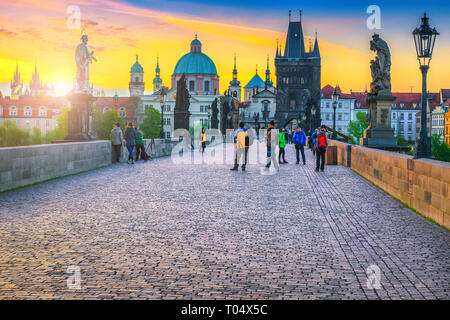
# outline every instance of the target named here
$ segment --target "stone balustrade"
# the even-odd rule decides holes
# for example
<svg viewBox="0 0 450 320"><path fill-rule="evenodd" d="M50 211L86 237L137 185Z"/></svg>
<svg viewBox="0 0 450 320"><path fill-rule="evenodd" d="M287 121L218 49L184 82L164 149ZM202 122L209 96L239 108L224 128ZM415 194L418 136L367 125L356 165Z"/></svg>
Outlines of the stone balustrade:
<svg viewBox="0 0 450 320"><path fill-rule="evenodd" d="M98 141L67 143L0 148L0 192L44 181L55 178L78 173L110 165L112 162L113 153L110 141L105 141ZM144 140L145 145L148 152L153 158L168 155L171 153L173 147L177 142L161 139L156 139L152 140ZM126 161L129 152L123 146L122 161Z"/></svg>
<svg viewBox="0 0 450 320"><path fill-rule="evenodd" d="M330 145L335 145L338 149L338 163L350 168L384 190L391 195L403 202L423 215L430 218L439 224L444 226L450 229L450 163L428 159L413 159L413 157L392 152L351 145L345 143L334 141L330 141Z"/></svg>

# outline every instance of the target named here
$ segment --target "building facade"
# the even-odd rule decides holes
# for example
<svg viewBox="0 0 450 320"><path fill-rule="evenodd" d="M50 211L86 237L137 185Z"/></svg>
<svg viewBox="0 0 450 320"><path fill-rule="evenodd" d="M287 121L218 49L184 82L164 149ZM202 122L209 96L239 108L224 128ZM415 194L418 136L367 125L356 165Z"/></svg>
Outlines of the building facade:
<svg viewBox="0 0 450 320"><path fill-rule="evenodd" d="M63 106L67 106L68 102L64 98L46 97L40 97L22 96L17 98L9 97L10 96L4 97L0 94L0 125L7 121L9 121L17 125L17 127L30 133L35 126L40 129L42 135L46 135L50 131L55 129L59 126L57 118L60 113Z"/></svg>
<svg viewBox="0 0 450 320"><path fill-rule="evenodd" d="M197 35L190 45L190 52L181 57L175 66L171 79L172 88L160 86L160 90L156 91L149 95L140 95L136 114L138 124L141 124L145 116L145 111L149 108L154 108L158 110L162 113L163 130L165 138L170 138L174 129L174 113L176 98L176 90L177 82L184 74L186 78L186 83L190 96L190 103L189 110L191 114L190 119L190 128L205 127L210 126L211 110L211 105L219 93L219 78L216 67L212 59L202 52L202 43L198 40ZM159 77L159 65L155 71L155 79Z"/></svg>

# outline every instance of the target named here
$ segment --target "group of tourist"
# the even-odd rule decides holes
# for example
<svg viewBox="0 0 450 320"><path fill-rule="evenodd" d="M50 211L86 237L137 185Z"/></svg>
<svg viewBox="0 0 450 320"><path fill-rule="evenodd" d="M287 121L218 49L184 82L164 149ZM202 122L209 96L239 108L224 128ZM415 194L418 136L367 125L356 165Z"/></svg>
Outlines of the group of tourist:
<svg viewBox="0 0 450 320"><path fill-rule="evenodd" d="M296 152L296 164L300 164L300 154L303 165L306 165L306 160L304 148L307 142L316 157L316 171L324 171L326 150L328 146L328 134L324 125L308 135L308 140L305 133L299 125L290 138L286 128L280 128L278 138L279 147L278 162L274 158L272 151L272 131L274 128L274 121L270 121L266 134L266 138L267 156L268 160L266 166L262 169L269 172L272 162L276 170L278 170L278 164L287 164L285 157L286 153L285 149L290 140L294 144ZM248 131L245 127L245 123L241 122L238 129L235 133L234 139L235 147L235 157L234 166L230 170L237 171L241 162L242 171L245 171L248 157L248 150L251 144ZM204 136L202 132L202 142Z"/></svg>
<svg viewBox="0 0 450 320"><path fill-rule="evenodd" d="M133 123L129 122L125 131L124 135L120 127L121 125L118 121L113 127L111 134L111 141L115 156L115 162L120 163L122 145L125 144L129 154L127 162L129 164L135 164L135 158L137 162L140 158L146 161L149 157L145 150L143 138L143 133L135 127Z"/></svg>

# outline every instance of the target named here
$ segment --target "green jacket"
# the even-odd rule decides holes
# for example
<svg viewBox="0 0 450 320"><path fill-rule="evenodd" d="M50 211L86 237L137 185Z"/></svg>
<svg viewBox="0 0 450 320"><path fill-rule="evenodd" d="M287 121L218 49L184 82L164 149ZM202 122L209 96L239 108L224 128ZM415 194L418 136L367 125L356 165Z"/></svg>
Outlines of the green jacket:
<svg viewBox="0 0 450 320"><path fill-rule="evenodd" d="M279 134L279 147L281 148L285 148L286 144L286 135L284 131L280 131Z"/></svg>
<svg viewBox="0 0 450 320"><path fill-rule="evenodd" d="M139 131L137 131L137 135L135 141L137 146L138 145L144 145L143 136L143 134Z"/></svg>

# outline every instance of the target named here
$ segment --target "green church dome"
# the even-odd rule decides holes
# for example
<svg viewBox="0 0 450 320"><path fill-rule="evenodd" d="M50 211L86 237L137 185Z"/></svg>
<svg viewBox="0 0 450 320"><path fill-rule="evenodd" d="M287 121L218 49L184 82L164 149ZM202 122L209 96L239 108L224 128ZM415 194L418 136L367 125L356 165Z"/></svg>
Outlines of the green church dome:
<svg viewBox="0 0 450 320"><path fill-rule="evenodd" d="M208 56L201 52L201 43L196 37L191 43L191 51L179 59L175 67L173 75L180 75L184 74L189 75L217 75L216 67L214 63Z"/></svg>

